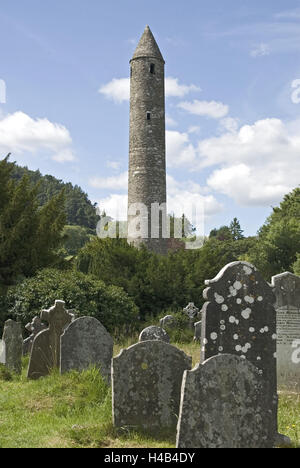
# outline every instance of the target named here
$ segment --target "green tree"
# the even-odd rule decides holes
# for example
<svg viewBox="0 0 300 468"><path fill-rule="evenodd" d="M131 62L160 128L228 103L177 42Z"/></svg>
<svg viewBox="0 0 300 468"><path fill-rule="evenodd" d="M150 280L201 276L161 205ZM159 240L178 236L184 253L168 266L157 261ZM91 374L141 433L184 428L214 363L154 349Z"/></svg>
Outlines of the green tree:
<svg viewBox="0 0 300 468"><path fill-rule="evenodd" d="M18 278L32 275L40 268L54 264L58 259L56 250L61 242L61 232L65 223L64 200L63 192L51 199L45 206L39 209L37 196L39 185L32 185L27 174L17 183L11 177L13 166L6 157L0 164L0 179L1 183L0 198L0 283L4 286L14 284Z"/></svg>
<svg viewBox="0 0 300 468"><path fill-rule="evenodd" d="M292 271L294 265L297 260L297 256L300 252L300 188L297 188L289 194L285 196L279 207L273 208L273 211L259 232L258 240L254 247L249 251L249 260L260 270L267 280L270 280L271 276L287 271Z"/></svg>
<svg viewBox="0 0 300 468"><path fill-rule="evenodd" d="M234 240L239 240L244 238L243 231L241 228L241 227L240 223L236 217L235 217L231 223L230 224L229 228L231 233Z"/></svg>

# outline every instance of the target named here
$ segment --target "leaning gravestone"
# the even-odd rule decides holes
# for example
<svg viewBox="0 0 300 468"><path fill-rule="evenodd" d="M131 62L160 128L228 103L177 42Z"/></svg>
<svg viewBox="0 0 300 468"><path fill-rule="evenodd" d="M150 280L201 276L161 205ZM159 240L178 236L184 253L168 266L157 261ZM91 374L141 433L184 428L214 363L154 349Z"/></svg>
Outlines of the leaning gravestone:
<svg viewBox="0 0 300 468"><path fill-rule="evenodd" d="M111 366L111 361L113 353L113 339L102 324L96 318L90 317L82 317L73 321L65 330L61 337L61 351L60 372L63 373L73 370L80 372L87 369L91 366L95 366L101 370L102 376L110 382Z"/></svg>
<svg viewBox="0 0 300 468"><path fill-rule="evenodd" d="M43 330L45 330L47 327L41 320L37 315L36 317L34 317L32 321L25 326L25 329L29 331L31 334L28 338L23 341L23 354L24 356L31 353L32 346L34 339L37 334Z"/></svg>
<svg viewBox="0 0 300 468"><path fill-rule="evenodd" d="M274 432L274 438L277 433L277 409L278 405L276 361L276 312L274 307L275 299L273 289L263 278L254 266L246 262L233 262L222 269L215 279L206 281L207 288L204 292L204 298L208 301L204 305L202 311L201 362L219 354L234 354L250 361L254 366L258 368L267 386L266 391L268 395L269 411L273 416Z"/></svg>
<svg viewBox="0 0 300 468"><path fill-rule="evenodd" d="M140 333L139 340L139 342L155 340L160 340L169 343L170 341L169 335L167 333L163 328L155 326L150 326L146 328Z"/></svg>
<svg viewBox="0 0 300 468"><path fill-rule="evenodd" d="M21 363L22 356L22 352L23 342L21 324L12 320L7 320L4 325L3 337L2 338L5 343L5 354L6 352L5 360L6 360L5 364L8 369L18 374L21 374L22 366L22 361Z"/></svg>
<svg viewBox="0 0 300 468"><path fill-rule="evenodd" d="M237 356L224 354L211 358L202 364L197 365L192 371L185 371L183 379L180 412L177 431L177 448L272 448L274 440L273 422L267 409L263 380L258 370L252 363Z"/></svg>
<svg viewBox="0 0 300 468"><path fill-rule="evenodd" d="M175 327L176 324L174 316L170 315L168 315L160 319L160 327L163 328L167 327L171 328Z"/></svg>
<svg viewBox="0 0 300 468"><path fill-rule="evenodd" d="M118 356L113 359L112 368L113 421L115 426L119 427L126 426L147 428L147 429L176 427L179 411L181 387L184 370L191 369L192 359L182 351L173 346L162 341L145 341L134 345L122 351Z"/></svg>
<svg viewBox="0 0 300 468"><path fill-rule="evenodd" d="M40 332L35 338L33 342L28 371L28 378L35 379L48 375L53 368L59 368L60 362L60 337L67 325L71 323L73 316L65 308L65 302L61 301L55 301L55 306L54 306L48 310L42 310L40 319L49 323L49 328Z"/></svg>
<svg viewBox="0 0 300 468"><path fill-rule="evenodd" d="M282 388L287 388L290 390L300 391L300 277L288 272L272 277L272 284L275 290L276 302L275 306L277 314L277 361L278 385Z"/></svg>

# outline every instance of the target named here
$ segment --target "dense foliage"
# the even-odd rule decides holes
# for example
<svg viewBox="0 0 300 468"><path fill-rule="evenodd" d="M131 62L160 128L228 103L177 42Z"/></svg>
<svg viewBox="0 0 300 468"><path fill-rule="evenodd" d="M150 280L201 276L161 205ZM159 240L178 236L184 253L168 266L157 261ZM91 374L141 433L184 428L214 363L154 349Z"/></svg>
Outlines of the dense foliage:
<svg viewBox="0 0 300 468"><path fill-rule="evenodd" d="M38 269L55 265L60 261L57 250L61 243L61 232L65 224L64 195L63 191L52 197L43 207L39 208L37 196L38 190L38 185L33 185L25 174L18 184L11 176L15 166L9 162L8 157L0 162L0 284L2 288L15 283L20 277L33 275Z"/></svg>
<svg viewBox="0 0 300 468"><path fill-rule="evenodd" d="M44 206L51 199L59 194L63 189L65 194L65 206L67 219L66 221L68 225L76 225L95 230L99 218L96 213L96 205L93 205L89 199L87 194L77 185L74 186L70 183L65 183L50 175L43 176L39 171L34 171L14 165L12 172L12 177L17 181L19 181L26 175L31 183L35 185L35 184L39 183L37 194L37 198L40 206Z"/></svg>
<svg viewBox="0 0 300 468"><path fill-rule="evenodd" d="M116 328L124 327L129 324L137 324L138 310L134 303L122 289L115 286L106 286L103 282L88 275L73 271L61 271L53 269L46 269L39 272L35 277L25 280L20 284L9 292L6 299L8 312L8 315L21 322L25 325L35 316L40 314L41 310L53 306L56 299L65 300L67 309L74 309L76 316L92 316L96 318L111 332Z"/></svg>

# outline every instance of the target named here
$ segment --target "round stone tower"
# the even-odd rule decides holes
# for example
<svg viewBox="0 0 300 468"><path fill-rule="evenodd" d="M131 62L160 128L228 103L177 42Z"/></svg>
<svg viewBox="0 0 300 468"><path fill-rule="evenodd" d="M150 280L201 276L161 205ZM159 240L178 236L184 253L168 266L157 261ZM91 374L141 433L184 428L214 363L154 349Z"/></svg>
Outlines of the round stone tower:
<svg viewBox="0 0 300 468"><path fill-rule="evenodd" d="M166 227L166 178L165 145L165 95L164 60L157 44L149 27L147 26L130 62L130 137L129 160L128 211L128 242L138 247L143 244L151 250L164 255L167 251L167 243L168 231Z"/></svg>

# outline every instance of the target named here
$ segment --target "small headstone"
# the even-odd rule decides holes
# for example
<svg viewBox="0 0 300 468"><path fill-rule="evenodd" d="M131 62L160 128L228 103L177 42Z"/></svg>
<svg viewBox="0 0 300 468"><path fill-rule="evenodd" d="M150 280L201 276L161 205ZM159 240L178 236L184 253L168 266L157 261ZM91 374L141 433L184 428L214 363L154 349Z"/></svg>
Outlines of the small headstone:
<svg viewBox="0 0 300 468"><path fill-rule="evenodd" d="M222 269L215 279L206 281L207 288L204 292L204 297L207 301L202 310L201 363L213 356L220 354L234 354L249 360L260 372L267 385L269 409L273 416L274 426L274 434L277 434L277 410L278 406L276 360L276 312L274 307L275 299L273 289L264 279L254 266L246 262L233 262Z"/></svg>
<svg viewBox="0 0 300 468"><path fill-rule="evenodd" d="M183 313L184 311L185 315L187 315L189 319L195 319L197 318L199 313L199 309L195 306L195 304L191 302L183 309Z"/></svg>
<svg viewBox="0 0 300 468"><path fill-rule="evenodd" d="M167 333L163 328L155 326L149 326L142 331L139 337L139 342L141 342L151 340L160 340L165 342L168 343L170 342L170 339Z"/></svg>
<svg viewBox="0 0 300 468"><path fill-rule="evenodd" d="M5 343L5 364L8 369L18 374L21 374L22 366L22 354L23 340L22 333L21 324L12 320L7 320L4 325L3 337L2 338Z"/></svg>
<svg viewBox="0 0 300 468"><path fill-rule="evenodd" d="M73 321L65 330L61 337L61 351L60 372L63 373L73 370L80 372L87 369L91 366L95 366L100 369L102 375L110 382L111 366L111 361L113 353L113 339L102 324L96 318L90 317L82 317Z"/></svg>
<svg viewBox="0 0 300 468"><path fill-rule="evenodd" d="M185 371L183 379L181 403L177 434L177 448L272 448L274 440L273 423L267 408L263 381L258 369L248 361L236 356L226 354L213 357L202 364L197 365L192 371Z"/></svg>
<svg viewBox="0 0 300 468"><path fill-rule="evenodd" d="M47 327L41 320L37 315L36 317L34 317L32 321L25 326L26 330L28 330L31 334L28 338L23 341L23 354L24 356L31 353L32 346L35 336L41 331L46 329Z"/></svg>
<svg viewBox="0 0 300 468"><path fill-rule="evenodd" d="M182 377L185 370L191 369L192 359L179 349L162 341L145 341L134 345L122 351L118 356L113 359L112 372L113 416L114 425L118 427L128 426L133 427L141 427L150 429L176 427L179 410Z"/></svg>
<svg viewBox="0 0 300 468"><path fill-rule="evenodd" d="M276 302L275 306L277 314L277 362L278 384L280 388L296 391L300 391L300 277L288 272L272 277L272 284L274 288L276 298Z"/></svg>
<svg viewBox="0 0 300 468"><path fill-rule="evenodd" d="M6 359L6 352L5 343L4 341L0 339L0 364L1 364L5 365Z"/></svg>
<svg viewBox="0 0 300 468"><path fill-rule="evenodd" d="M172 315L168 315L160 319L160 327L163 328L170 328L174 327L176 322L175 323L175 319Z"/></svg>
<svg viewBox="0 0 300 468"><path fill-rule="evenodd" d="M194 333L194 341L200 342L201 341L201 337L202 323L200 320L198 323L197 321L194 325L195 332Z"/></svg>
<svg viewBox="0 0 300 468"><path fill-rule="evenodd" d="M54 368L59 368L60 362L60 337L67 326L71 323L73 316L65 308L65 302L61 301L55 301L55 305L48 310L43 310L40 317L42 321L49 323L49 328L40 332L34 339L30 359L28 373L28 378L35 379L49 375L50 371Z"/></svg>

